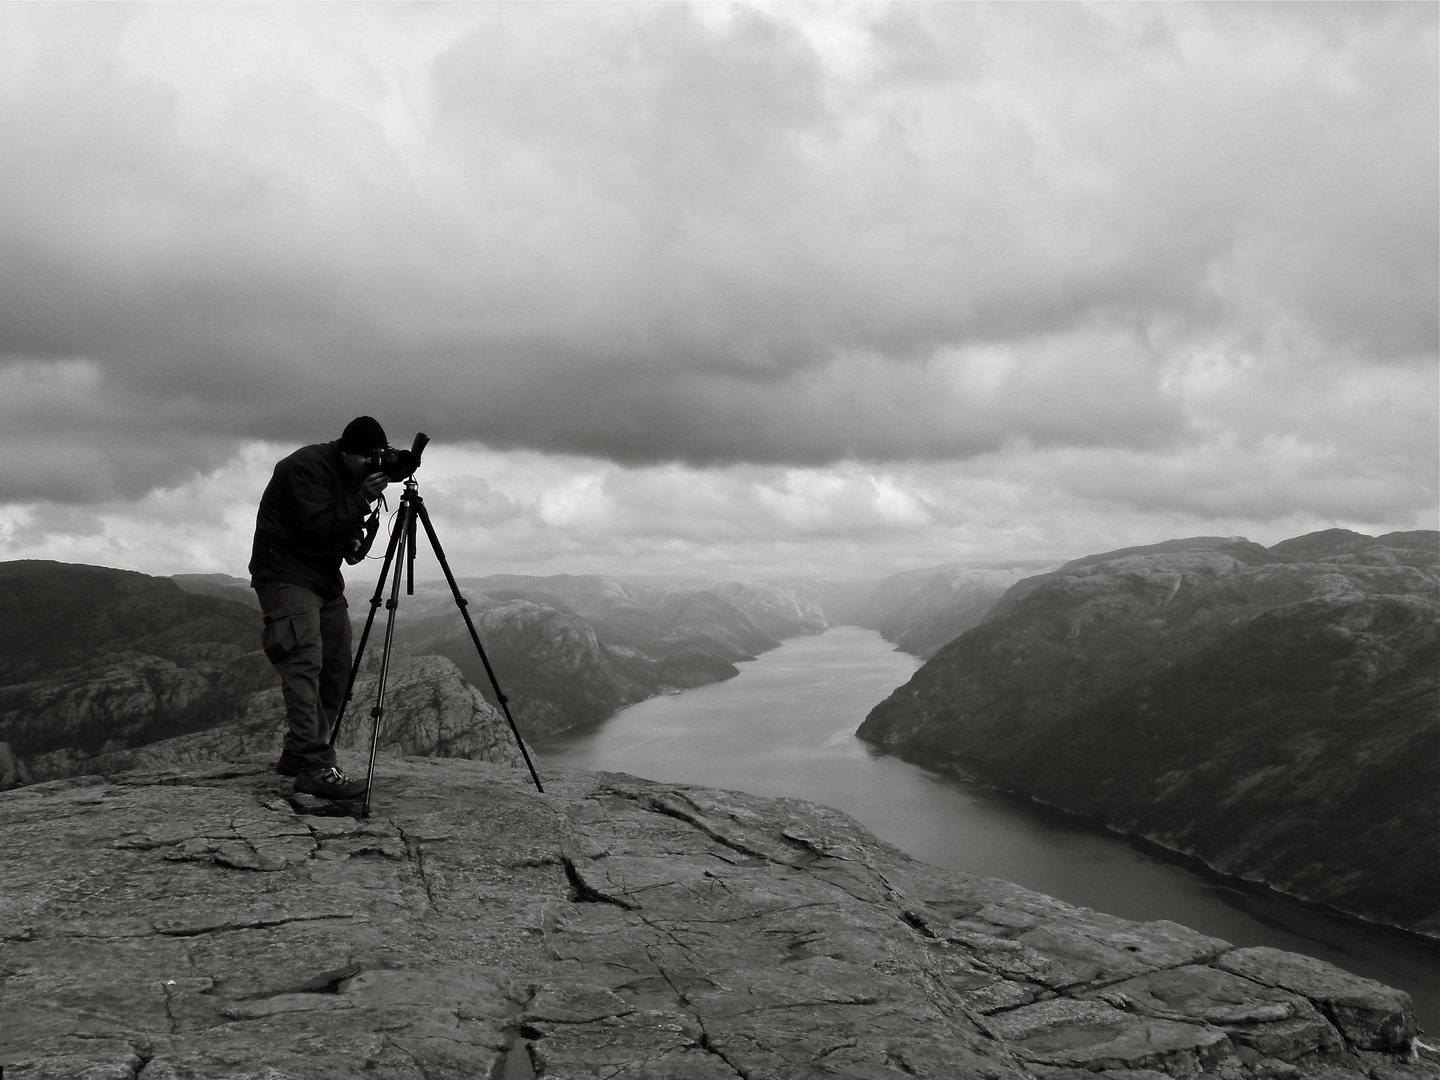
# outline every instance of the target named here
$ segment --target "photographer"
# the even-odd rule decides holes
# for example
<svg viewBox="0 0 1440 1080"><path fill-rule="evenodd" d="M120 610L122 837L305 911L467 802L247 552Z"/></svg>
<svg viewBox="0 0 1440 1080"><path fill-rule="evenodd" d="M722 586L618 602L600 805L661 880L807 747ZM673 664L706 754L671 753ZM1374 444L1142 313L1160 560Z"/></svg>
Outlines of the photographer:
<svg viewBox="0 0 1440 1080"><path fill-rule="evenodd" d="M365 518L388 484L386 473L374 470L377 453L388 445L384 430L374 418L362 415L347 425L338 441L302 447L278 463L260 501L249 570L264 616L262 647L280 675L289 726L277 768L281 774L296 776L295 790L328 799L353 799L365 794L366 781L352 779L339 770L328 737L347 684L351 659L351 629L340 564L347 555L356 559L366 543Z"/></svg>

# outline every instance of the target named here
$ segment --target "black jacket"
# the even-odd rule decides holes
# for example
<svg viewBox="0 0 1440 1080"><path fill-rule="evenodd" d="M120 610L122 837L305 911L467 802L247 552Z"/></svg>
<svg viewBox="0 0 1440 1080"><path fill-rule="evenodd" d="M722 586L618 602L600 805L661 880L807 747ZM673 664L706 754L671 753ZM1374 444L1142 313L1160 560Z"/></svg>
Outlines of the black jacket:
<svg viewBox="0 0 1440 1080"><path fill-rule="evenodd" d="M299 585L330 601L344 593L344 582L339 569L344 553L369 512L369 504L360 489L360 481L348 475L337 442L302 447L278 463L260 501L249 569L252 581L270 581Z"/></svg>

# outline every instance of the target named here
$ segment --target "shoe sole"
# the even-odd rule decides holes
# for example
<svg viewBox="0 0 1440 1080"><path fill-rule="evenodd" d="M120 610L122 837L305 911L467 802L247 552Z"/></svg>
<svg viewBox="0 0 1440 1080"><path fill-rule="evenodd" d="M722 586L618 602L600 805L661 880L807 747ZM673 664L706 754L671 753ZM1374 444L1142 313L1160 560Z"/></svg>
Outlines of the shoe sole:
<svg viewBox="0 0 1440 1080"><path fill-rule="evenodd" d="M363 785L353 793L345 793L333 790L325 791L308 789L304 787L297 781L294 787L295 794L305 794L312 797L335 801L348 801L362 799L367 788Z"/></svg>
<svg viewBox="0 0 1440 1080"><path fill-rule="evenodd" d="M297 787L296 794L305 794L317 798L333 801L353 801L362 799L365 793L363 789L353 794L329 793L303 790Z"/></svg>

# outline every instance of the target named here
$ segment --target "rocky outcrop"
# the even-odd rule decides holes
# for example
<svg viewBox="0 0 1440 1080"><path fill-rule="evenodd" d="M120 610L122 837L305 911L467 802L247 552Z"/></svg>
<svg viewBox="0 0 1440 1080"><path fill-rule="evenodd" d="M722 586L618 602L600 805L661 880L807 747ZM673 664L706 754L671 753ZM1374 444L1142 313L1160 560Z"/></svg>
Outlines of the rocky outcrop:
<svg viewBox="0 0 1440 1080"><path fill-rule="evenodd" d="M565 770L549 774L541 796L522 771L476 762L382 758L369 820L290 793L263 761L59 781L0 795L8 862L0 906L0 1065L7 1080L83 1077L232 1080L374 1076L400 1080L485 1077L809 1080L898 1076L1000 1080L1154 1080L1205 1075L1235 1080L1420 1080L1438 1073L1418 1050L1406 995L1293 954L1232 946L1171 923L1134 923L1079 908L1004 883L925 866L878 841L845 816L817 805Z"/></svg>
<svg viewBox="0 0 1440 1080"><path fill-rule="evenodd" d="M23 759L68 747L83 755L107 752L210 727L234 718L248 696L275 684L274 672L259 651L256 612L231 601L185 593L170 580L106 568L46 562L0 562L0 736Z"/></svg>
<svg viewBox="0 0 1440 1080"><path fill-rule="evenodd" d="M523 598L501 599L468 592L471 616L516 723L527 737L534 737L603 717L655 693L652 683L635 678L598 640L591 624L570 610ZM489 677L465 625L447 592L448 612L412 620L403 605L395 639L409 650L446 656L490 702L498 704Z"/></svg>
<svg viewBox="0 0 1440 1080"><path fill-rule="evenodd" d="M378 747L386 752L416 756L468 758L516 766L523 758L504 717L469 684L449 661L437 656L395 657L388 673ZM26 760L26 783L83 775L112 775L126 770L184 767L221 757L254 754L277 759L286 727L284 702L278 687L252 694L236 705L237 718L194 733L131 747L114 747L92 754L71 746ZM378 676L378 657L371 653L358 678L336 744L338 748L368 752L374 728L372 716Z"/></svg>
<svg viewBox="0 0 1440 1080"><path fill-rule="evenodd" d="M260 651L243 652L233 644L197 643L177 653L178 659L130 651L105 652L89 663L49 673L46 678L0 688L0 732L26 758L66 748L84 754L105 753L215 726L238 716L249 696L277 683L273 669Z"/></svg>
<svg viewBox="0 0 1440 1080"><path fill-rule="evenodd" d="M1440 786L1437 734L1437 533L1393 534L1376 539L1336 530L1265 548L1240 540L1193 541L1083 560L1041 579L1023 581L996 606L989 619L942 650L865 719L860 737L917 762L946 765L1198 857L1217 869L1361 916L1440 935L1440 851L1434 823L1433 794Z"/></svg>

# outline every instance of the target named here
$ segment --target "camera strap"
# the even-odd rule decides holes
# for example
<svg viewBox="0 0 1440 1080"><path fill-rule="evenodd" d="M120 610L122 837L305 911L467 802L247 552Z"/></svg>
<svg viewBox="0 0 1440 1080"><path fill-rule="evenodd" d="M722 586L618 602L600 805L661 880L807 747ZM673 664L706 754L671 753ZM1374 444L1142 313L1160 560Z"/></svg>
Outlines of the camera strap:
<svg viewBox="0 0 1440 1080"><path fill-rule="evenodd" d="M369 516L358 530L349 550L344 555L345 560L349 565L354 565L366 558L378 534L380 523L378 503L371 511Z"/></svg>

